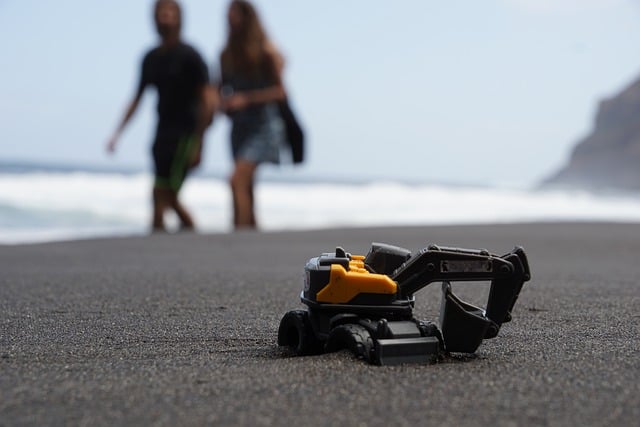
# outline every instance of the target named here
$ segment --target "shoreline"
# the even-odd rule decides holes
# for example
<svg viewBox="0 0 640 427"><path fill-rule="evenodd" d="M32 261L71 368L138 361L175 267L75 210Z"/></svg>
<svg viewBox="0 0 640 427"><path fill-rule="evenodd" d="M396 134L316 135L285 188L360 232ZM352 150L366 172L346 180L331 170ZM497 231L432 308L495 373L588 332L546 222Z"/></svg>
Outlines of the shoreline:
<svg viewBox="0 0 640 427"><path fill-rule="evenodd" d="M565 221L559 220L550 220L548 221L531 221L460 223L452 224L434 224L384 225L373 225L322 227L303 229L250 230L242 231L179 231L157 232L108 233L95 235L79 236L48 240L5 242L0 241L0 248L7 247L42 245L61 243L88 242L116 239L142 239L155 236L176 237L185 235L207 237L222 236L238 234L270 235L279 234L318 233L336 231L398 230L407 229L442 228L504 226L522 226L545 225L552 226L571 225L593 225L602 226L611 225L615 226L622 225L640 225L640 221L586 220L569 220Z"/></svg>

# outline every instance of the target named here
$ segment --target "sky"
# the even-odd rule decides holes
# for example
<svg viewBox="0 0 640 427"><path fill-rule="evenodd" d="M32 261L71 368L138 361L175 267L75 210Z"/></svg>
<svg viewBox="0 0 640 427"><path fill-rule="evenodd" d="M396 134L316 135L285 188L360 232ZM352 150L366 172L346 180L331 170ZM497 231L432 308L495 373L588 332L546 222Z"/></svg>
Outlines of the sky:
<svg viewBox="0 0 640 427"><path fill-rule="evenodd" d="M535 184L565 164L575 144L591 130L599 101L619 92L640 76L640 0L488 0L484 1L380 0L254 0L268 33L286 57L285 81L291 102L307 134L307 160L303 166L266 167L268 174L322 178L376 178L424 183L444 182L518 186ZM120 168L151 168L150 147L155 121L155 94L150 89L121 140L117 154L108 157L104 146L119 122L138 82L141 56L157 42L151 18L152 0L0 0L0 161L27 161ZM199 50L212 67L225 40L227 0L182 0L185 16L183 38ZM232 167L228 136L229 122L219 115L207 135L203 171L226 175Z"/></svg>

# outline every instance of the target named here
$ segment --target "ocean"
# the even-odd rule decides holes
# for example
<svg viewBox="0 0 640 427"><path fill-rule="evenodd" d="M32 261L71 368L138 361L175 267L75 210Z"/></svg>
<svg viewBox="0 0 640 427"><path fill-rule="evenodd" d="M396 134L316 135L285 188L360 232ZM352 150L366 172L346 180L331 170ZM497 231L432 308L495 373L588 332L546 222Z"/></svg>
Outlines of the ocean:
<svg viewBox="0 0 640 427"><path fill-rule="evenodd" d="M397 225L435 225L567 221L640 222L640 194L597 194L575 190L538 190L525 188L489 187L468 185L422 184L376 180L364 182L309 180L305 181L260 179L256 189L258 220L263 231L322 229L332 227L392 226ZM5 168L0 168L0 244L32 243L96 237L140 235L147 233L151 214L150 197L152 177L149 173L90 170L81 171L51 168ZM187 181L182 194L183 203L192 211L200 232L225 233L231 231L231 200L226 180L219 177L194 176ZM177 218L168 216L169 228L177 228Z"/></svg>

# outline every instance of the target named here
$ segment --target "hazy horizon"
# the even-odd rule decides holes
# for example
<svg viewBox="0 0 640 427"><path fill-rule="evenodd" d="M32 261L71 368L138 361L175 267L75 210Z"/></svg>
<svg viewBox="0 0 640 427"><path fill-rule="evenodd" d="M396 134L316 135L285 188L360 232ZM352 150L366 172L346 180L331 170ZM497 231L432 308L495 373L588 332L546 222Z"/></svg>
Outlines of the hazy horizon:
<svg viewBox="0 0 640 427"><path fill-rule="evenodd" d="M291 174L352 177L389 176L402 181L472 182L491 185L512 182L516 185L533 185L563 166L575 144L590 131L599 100L615 95L640 75L640 58L636 53L640 38L640 9L638 0L497 0L472 4L453 2L445 4L415 0L392 3L375 0L366 3L274 0L255 0L268 32L287 57L286 80L293 105L307 131L308 161ZM150 19L152 0L103 2L74 0L50 3L10 0L0 3L0 24L8 36L1 39L3 78L0 84L0 112L2 116L0 159L150 170L149 148L154 122L155 97L150 91L122 139L119 152L110 159L103 149L136 85L142 54L157 42ZM185 9L184 39L194 44L211 65L224 41L226 0L191 0L182 2ZM203 172L225 175L230 169L227 121L221 116L207 137Z"/></svg>

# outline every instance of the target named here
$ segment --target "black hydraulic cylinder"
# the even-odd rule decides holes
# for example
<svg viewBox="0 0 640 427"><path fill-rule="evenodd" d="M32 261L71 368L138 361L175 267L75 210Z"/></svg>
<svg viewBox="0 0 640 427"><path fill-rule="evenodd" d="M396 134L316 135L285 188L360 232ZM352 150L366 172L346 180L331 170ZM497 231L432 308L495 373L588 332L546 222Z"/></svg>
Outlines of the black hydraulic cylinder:
<svg viewBox="0 0 640 427"><path fill-rule="evenodd" d="M506 277L497 278L492 281L486 309L486 316L499 326L503 323L511 320L511 311L518 297L524 283L530 279L530 275L528 263L526 256L522 248L515 248L512 252L502 257L514 267L513 272L510 276ZM485 338L491 338L499 332L495 330Z"/></svg>

